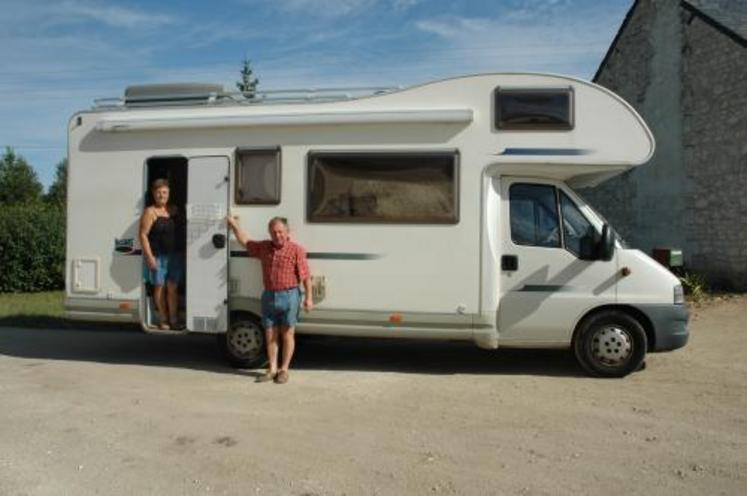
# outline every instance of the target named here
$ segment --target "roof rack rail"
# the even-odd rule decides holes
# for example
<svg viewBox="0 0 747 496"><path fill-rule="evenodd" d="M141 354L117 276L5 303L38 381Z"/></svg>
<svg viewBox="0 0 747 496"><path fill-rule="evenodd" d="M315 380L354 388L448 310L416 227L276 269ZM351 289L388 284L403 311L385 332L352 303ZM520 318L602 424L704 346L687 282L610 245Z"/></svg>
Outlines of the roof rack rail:
<svg viewBox="0 0 747 496"><path fill-rule="evenodd" d="M251 105L291 103L326 102L349 100L362 97L389 93L401 89L401 86L344 87L259 90L252 95L240 92L226 92L221 85L187 84L163 84L131 86L126 89L124 97L113 97L94 99L94 109L104 109L153 107L195 105Z"/></svg>

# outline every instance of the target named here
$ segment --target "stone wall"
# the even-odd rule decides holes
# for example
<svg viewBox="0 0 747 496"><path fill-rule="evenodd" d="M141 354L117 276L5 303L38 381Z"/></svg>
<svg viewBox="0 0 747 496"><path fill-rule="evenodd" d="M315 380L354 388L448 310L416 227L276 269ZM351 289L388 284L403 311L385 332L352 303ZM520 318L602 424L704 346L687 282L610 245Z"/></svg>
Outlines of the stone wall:
<svg viewBox="0 0 747 496"><path fill-rule="evenodd" d="M747 47L688 11L682 10L683 38L683 74L684 88L682 102L684 119L683 136L685 173L693 186L687 196L686 235L689 251L687 262L690 267L704 273L717 285L747 290Z"/></svg>
<svg viewBox="0 0 747 496"><path fill-rule="evenodd" d="M682 167L683 160L681 98L682 89L680 84L682 32L679 20L680 3L669 0L638 0L629 20L621 33L613 50L595 82L610 89L628 101L643 117L656 138L656 152L649 163L608 181L597 187L581 192L610 222L631 245L650 254L653 247L669 247L687 250L684 226L685 199L689 186Z"/></svg>
<svg viewBox="0 0 747 496"><path fill-rule="evenodd" d="M747 47L671 0L638 0L630 18L596 81L626 99L642 115L654 134L657 144L656 154L649 163L583 193L632 245L649 253L653 247L670 247L683 249L687 267L702 273L716 286L745 290L747 286Z"/></svg>

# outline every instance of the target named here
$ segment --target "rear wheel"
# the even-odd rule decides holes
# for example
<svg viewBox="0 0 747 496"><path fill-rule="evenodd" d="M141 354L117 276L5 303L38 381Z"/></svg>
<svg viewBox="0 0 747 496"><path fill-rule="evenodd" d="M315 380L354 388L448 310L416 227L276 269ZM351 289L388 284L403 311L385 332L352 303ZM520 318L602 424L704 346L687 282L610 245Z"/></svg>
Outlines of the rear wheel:
<svg viewBox="0 0 747 496"><path fill-rule="evenodd" d="M645 332L641 324L633 316L618 310L605 310L587 317L580 325L574 338L574 353L580 365L591 375L601 377L623 377L643 366L647 348L647 344Z"/></svg>
<svg viewBox="0 0 747 496"><path fill-rule="evenodd" d="M220 348L228 362L234 367L241 368L258 368L264 366L267 362L264 332L259 321L254 315L242 312L231 314L231 324L227 333L217 335L218 343Z"/></svg>

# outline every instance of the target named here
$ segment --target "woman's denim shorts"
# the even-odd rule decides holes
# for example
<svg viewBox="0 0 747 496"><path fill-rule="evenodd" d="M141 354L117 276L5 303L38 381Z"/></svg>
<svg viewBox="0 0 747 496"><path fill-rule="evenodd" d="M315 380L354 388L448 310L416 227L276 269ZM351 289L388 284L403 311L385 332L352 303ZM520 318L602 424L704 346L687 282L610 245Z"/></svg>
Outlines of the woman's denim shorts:
<svg viewBox="0 0 747 496"><path fill-rule="evenodd" d="M160 255L156 257L156 268L152 270L148 267L147 263L143 263L143 274L145 281L155 286L163 286L167 280L174 283L179 284L182 279L184 270L183 257L177 254L171 254L169 255Z"/></svg>
<svg viewBox="0 0 747 496"><path fill-rule="evenodd" d="M295 327L298 321L301 298L300 288L296 287L287 290L275 291L271 291L265 290L262 294L261 300L262 316L262 324L265 329L272 327Z"/></svg>

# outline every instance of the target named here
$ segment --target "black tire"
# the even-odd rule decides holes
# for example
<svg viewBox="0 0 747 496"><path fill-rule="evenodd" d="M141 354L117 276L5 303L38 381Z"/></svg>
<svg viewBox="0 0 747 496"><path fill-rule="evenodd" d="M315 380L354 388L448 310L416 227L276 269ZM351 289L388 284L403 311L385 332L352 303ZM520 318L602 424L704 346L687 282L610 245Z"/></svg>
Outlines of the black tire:
<svg viewBox="0 0 747 496"><path fill-rule="evenodd" d="M639 321L627 313L617 310L604 310L585 318L578 327L573 339L573 348L576 359L584 370L591 375L597 377L623 377L641 368L647 351L647 341L645 332Z"/></svg>
<svg viewBox="0 0 747 496"><path fill-rule="evenodd" d="M238 368L259 368L266 365L267 361L264 331L258 318L251 314L243 312L236 312L231 314L231 320L228 332L216 336L220 350L231 366Z"/></svg>

